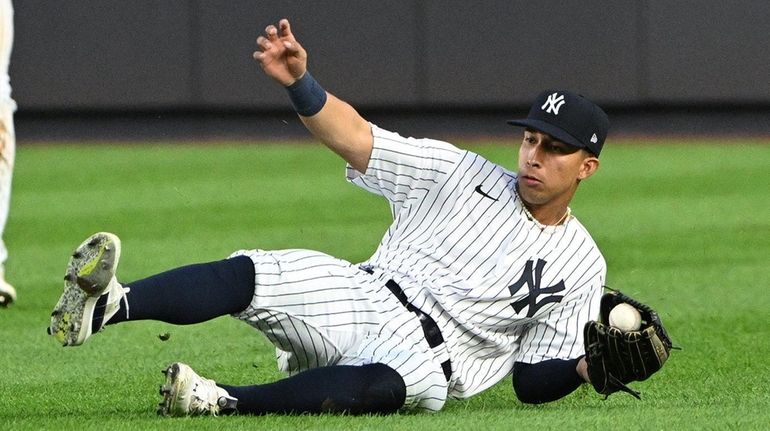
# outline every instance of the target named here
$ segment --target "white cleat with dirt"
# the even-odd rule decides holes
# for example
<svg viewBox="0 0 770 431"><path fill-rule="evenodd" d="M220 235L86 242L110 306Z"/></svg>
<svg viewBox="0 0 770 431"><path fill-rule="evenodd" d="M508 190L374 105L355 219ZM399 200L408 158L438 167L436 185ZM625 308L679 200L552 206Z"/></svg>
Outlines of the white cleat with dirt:
<svg viewBox="0 0 770 431"><path fill-rule="evenodd" d="M75 346L80 345L93 334L103 329L105 323L121 308L121 300L128 315L128 306L125 300L126 289L120 285L115 277L115 272L119 261L121 249L120 239L116 235L101 231L89 237L73 252L67 267L64 279L64 291L51 315L51 322L47 332L64 346Z"/></svg>
<svg viewBox="0 0 770 431"><path fill-rule="evenodd" d="M192 416L209 415L216 416L222 413L234 413L236 409L237 399L229 395L225 389L218 387L214 381L200 376L184 363L173 363L163 371L166 377L166 381L160 388L160 394L164 397L157 409L158 415L169 416Z"/></svg>

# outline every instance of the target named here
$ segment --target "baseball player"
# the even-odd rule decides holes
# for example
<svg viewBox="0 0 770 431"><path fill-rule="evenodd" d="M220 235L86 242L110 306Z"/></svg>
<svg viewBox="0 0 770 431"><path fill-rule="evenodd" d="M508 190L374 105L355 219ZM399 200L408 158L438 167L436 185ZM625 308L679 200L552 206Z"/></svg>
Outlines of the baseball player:
<svg viewBox="0 0 770 431"><path fill-rule="evenodd" d="M181 267L134 282L120 283L115 275L121 252L119 237L105 232L94 234L77 247L66 269L63 293L52 314L49 332L65 346L77 346L107 325L150 318L174 324L191 324L230 314L262 332L276 347L278 365L289 377L272 383L243 386L226 385L198 375L187 364L176 362L167 367L159 412L166 415L348 412L352 414L440 410L448 397L465 398L478 394L512 373L517 398L526 403L543 403L563 397L587 381L582 328L598 311L606 270L605 260L584 226L572 215L568 206L580 182L596 172L609 125L606 114L591 101L568 91L547 91L537 96L527 118L509 122L524 128L516 174L473 153L438 140L403 137L366 121L348 104L325 91L307 70L307 53L294 36L286 19L257 39L258 49L254 56L266 75L285 87L295 109L310 132L346 161L348 181L389 201L394 220L371 258L357 265L313 250L239 250L224 260Z"/></svg>
<svg viewBox="0 0 770 431"><path fill-rule="evenodd" d="M9 213L11 190L12 174L15 157L15 134L13 116L17 106L11 96L11 90L9 72L9 65L13 42L14 29L13 22L13 8L11 0L0 0L0 307L6 307L16 299L16 289L5 280L5 271L4 264L8 256L7 248L3 240L3 234Z"/></svg>

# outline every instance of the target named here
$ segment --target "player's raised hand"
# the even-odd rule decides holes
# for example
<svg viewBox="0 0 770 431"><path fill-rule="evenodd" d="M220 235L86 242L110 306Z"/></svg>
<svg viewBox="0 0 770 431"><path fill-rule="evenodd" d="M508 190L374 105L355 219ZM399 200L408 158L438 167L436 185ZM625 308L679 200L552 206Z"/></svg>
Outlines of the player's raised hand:
<svg viewBox="0 0 770 431"><path fill-rule="evenodd" d="M257 60L266 74L284 86L289 86L302 76L307 70L307 53L297 41L291 31L290 24L287 19L281 19L277 27L273 25L266 26L265 35L257 38L258 49L252 56Z"/></svg>

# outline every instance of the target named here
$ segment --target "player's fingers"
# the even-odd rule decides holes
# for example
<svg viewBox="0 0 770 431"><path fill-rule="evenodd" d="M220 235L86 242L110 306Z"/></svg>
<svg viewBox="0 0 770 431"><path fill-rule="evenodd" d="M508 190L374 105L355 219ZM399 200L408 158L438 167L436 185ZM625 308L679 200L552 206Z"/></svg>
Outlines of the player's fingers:
<svg viewBox="0 0 770 431"><path fill-rule="evenodd" d="M284 40L283 45L286 49L287 52L291 55L295 55L300 52L299 51L300 48L298 43L295 42L285 41Z"/></svg>
<svg viewBox="0 0 770 431"><path fill-rule="evenodd" d="M293 41L295 40L294 36L292 33L290 24L288 20L284 18L279 21L279 25L281 32L281 36Z"/></svg>
<svg viewBox="0 0 770 431"><path fill-rule="evenodd" d="M258 46L262 51L266 51L270 49L272 45L268 39L263 36L259 36L256 42Z"/></svg>
<svg viewBox="0 0 770 431"><path fill-rule="evenodd" d="M269 56L268 55L261 51L255 51L252 56L254 60L256 60L260 65L263 68L272 61L272 59L267 57Z"/></svg>
<svg viewBox="0 0 770 431"><path fill-rule="evenodd" d="M306 60L307 55L304 49L298 42L294 41L284 41L283 45L287 54L288 55L300 61Z"/></svg>
<svg viewBox="0 0 770 431"><path fill-rule="evenodd" d="M270 41L274 41L278 39L278 32L277 28L273 25L268 25L265 29L265 33Z"/></svg>

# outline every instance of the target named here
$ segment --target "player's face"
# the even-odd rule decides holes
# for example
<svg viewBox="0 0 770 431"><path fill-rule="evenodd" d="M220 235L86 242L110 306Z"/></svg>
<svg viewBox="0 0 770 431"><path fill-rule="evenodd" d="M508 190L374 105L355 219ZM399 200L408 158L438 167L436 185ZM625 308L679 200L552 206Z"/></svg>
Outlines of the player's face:
<svg viewBox="0 0 770 431"><path fill-rule="evenodd" d="M566 207L569 203L577 188L579 181L592 175L598 167L599 160L586 151L566 144L553 138L549 135L532 129L527 129L524 133L523 141L519 150L519 159L518 163L519 171L519 191L523 200L529 204L536 206L561 205Z"/></svg>

